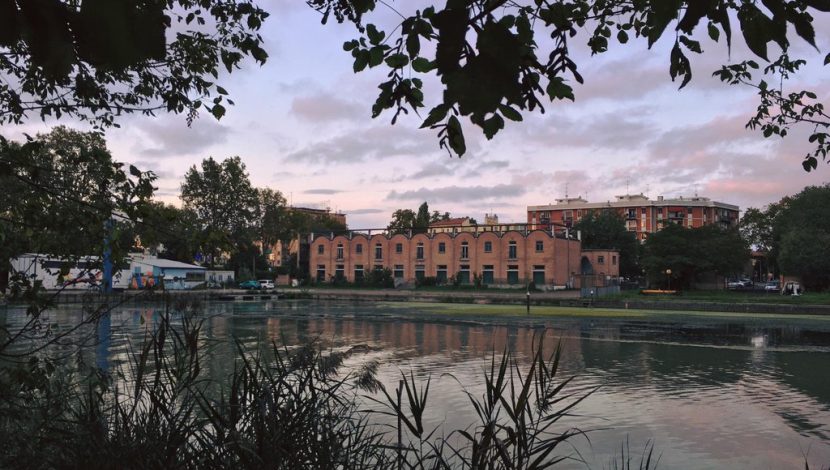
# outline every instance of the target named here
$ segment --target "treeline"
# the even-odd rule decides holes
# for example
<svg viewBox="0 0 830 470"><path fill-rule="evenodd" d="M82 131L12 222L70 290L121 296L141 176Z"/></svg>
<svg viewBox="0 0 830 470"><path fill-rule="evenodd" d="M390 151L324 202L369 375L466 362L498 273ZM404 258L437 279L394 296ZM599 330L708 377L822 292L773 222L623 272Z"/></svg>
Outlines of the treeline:
<svg viewBox="0 0 830 470"><path fill-rule="evenodd" d="M161 257L186 262L200 261L210 266L227 268L266 269L263 247L268 247L281 240L286 241L313 230L342 230L347 227L333 219L312 217L289 208L282 193L275 189L253 187L243 161L238 156L219 161L211 157L190 168L183 178L180 207L158 201L154 196L156 175L114 160L103 137L99 133L77 131L62 126L19 143L0 138L0 186L4 189L0 202L0 258L4 264L19 253L38 252L68 259L102 254L106 239L116 260L137 248L148 249Z"/></svg>

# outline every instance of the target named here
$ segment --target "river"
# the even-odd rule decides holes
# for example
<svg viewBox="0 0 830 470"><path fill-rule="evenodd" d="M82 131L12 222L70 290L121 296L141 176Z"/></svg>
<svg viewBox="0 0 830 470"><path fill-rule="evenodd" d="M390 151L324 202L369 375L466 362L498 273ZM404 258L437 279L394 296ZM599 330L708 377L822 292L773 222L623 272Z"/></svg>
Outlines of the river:
<svg viewBox="0 0 830 470"><path fill-rule="evenodd" d="M365 344L364 352L350 356L347 366L370 360L380 361L378 377L391 391L404 370L423 381L431 377L427 422L444 430L465 428L473 421L474 412L463 389L479 395L494 351L510 350L520 362L526 364L540 335L549 354L560 343L563 357L560 377L575 377L570 387L577 392L599 386L564 424L590 431L587 438L574 439L571 453L584 459L589 468L605 468L626 440L635 456L651 441L662 468L683 469L716 468L750 469L804 468L805 455L813 469L830 465L830 318L729 316L656 314L633 318L580 315L585 312L574 309L574 315L535 319L466 315L456 318L432 313L417 304L384 304L295 301L263 302L224 302L205 304L203 336L212 342L209 374L220 378L230 370L236 337L248 349L274 342L291 346L314 339L333 349ZM158 319L163 307L151 306L117 308L97 335L106 340L85 350L84 354L104 368L126 361L131 346L139 345L147 329ZM47 315L57 330L75 324L82 314L77 306L61 306ZM12 330L23 321L25 310L10 306L2 321ZM586 464L572 460L562 468L586 468Z"/></svg>

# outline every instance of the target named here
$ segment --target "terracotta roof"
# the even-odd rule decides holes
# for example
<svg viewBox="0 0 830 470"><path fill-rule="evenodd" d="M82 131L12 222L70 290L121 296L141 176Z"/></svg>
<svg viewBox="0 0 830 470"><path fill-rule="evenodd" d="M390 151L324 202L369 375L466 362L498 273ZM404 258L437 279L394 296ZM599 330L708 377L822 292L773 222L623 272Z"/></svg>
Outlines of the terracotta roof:
<svg viewBox="0 0 830 470"><path fill-rule="evenodd" d="M462 217L460 218L452 218L431 223L429 226L430 228L445 227L459 226L464 224L464 223L469 221L469 217Z"/></svg>

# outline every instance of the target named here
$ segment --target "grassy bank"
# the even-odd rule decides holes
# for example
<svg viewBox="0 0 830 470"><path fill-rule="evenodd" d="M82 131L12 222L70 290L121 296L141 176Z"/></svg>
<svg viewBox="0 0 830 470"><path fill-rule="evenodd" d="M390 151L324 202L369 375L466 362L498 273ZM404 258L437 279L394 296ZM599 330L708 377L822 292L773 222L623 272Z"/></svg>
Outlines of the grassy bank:
<svg viewBox="0 0 830 470"><path fill-rule="evenodd" d="M778 293L772 293L756 291L728 290L694 290L690 291L682 291L676 295L644 295L636 291L624 291L616 295L603 298L607 300L648 300L678 302L687 302L691 301L698 302L735 303L777 304L800 305L830 305L830 292L808 292L800 296L785 296Z"/></svg>

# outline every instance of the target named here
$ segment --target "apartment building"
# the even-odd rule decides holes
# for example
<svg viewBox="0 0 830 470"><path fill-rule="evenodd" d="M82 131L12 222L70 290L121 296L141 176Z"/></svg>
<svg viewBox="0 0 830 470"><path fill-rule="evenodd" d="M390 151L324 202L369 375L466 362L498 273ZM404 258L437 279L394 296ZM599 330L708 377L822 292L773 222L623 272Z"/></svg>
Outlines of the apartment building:
<svg viewBox="0 0 830 470"><path fill-rule="evenodd" d="M556 204L527 206L527 223L534 227L545 228L553 224L571 226L592 211L614 210L624 218L628 230L635 233L638 240L644 241L650 233L654 233L671 223L693 228L711 224L718 224L724 227L737 227L739 212L739 206L713 201L709 198L696 196L667 199L661 196L652 200L642 194L616 196L616 200L604 202L589 202L581 197L573 198L557 199Z"/></svg>

